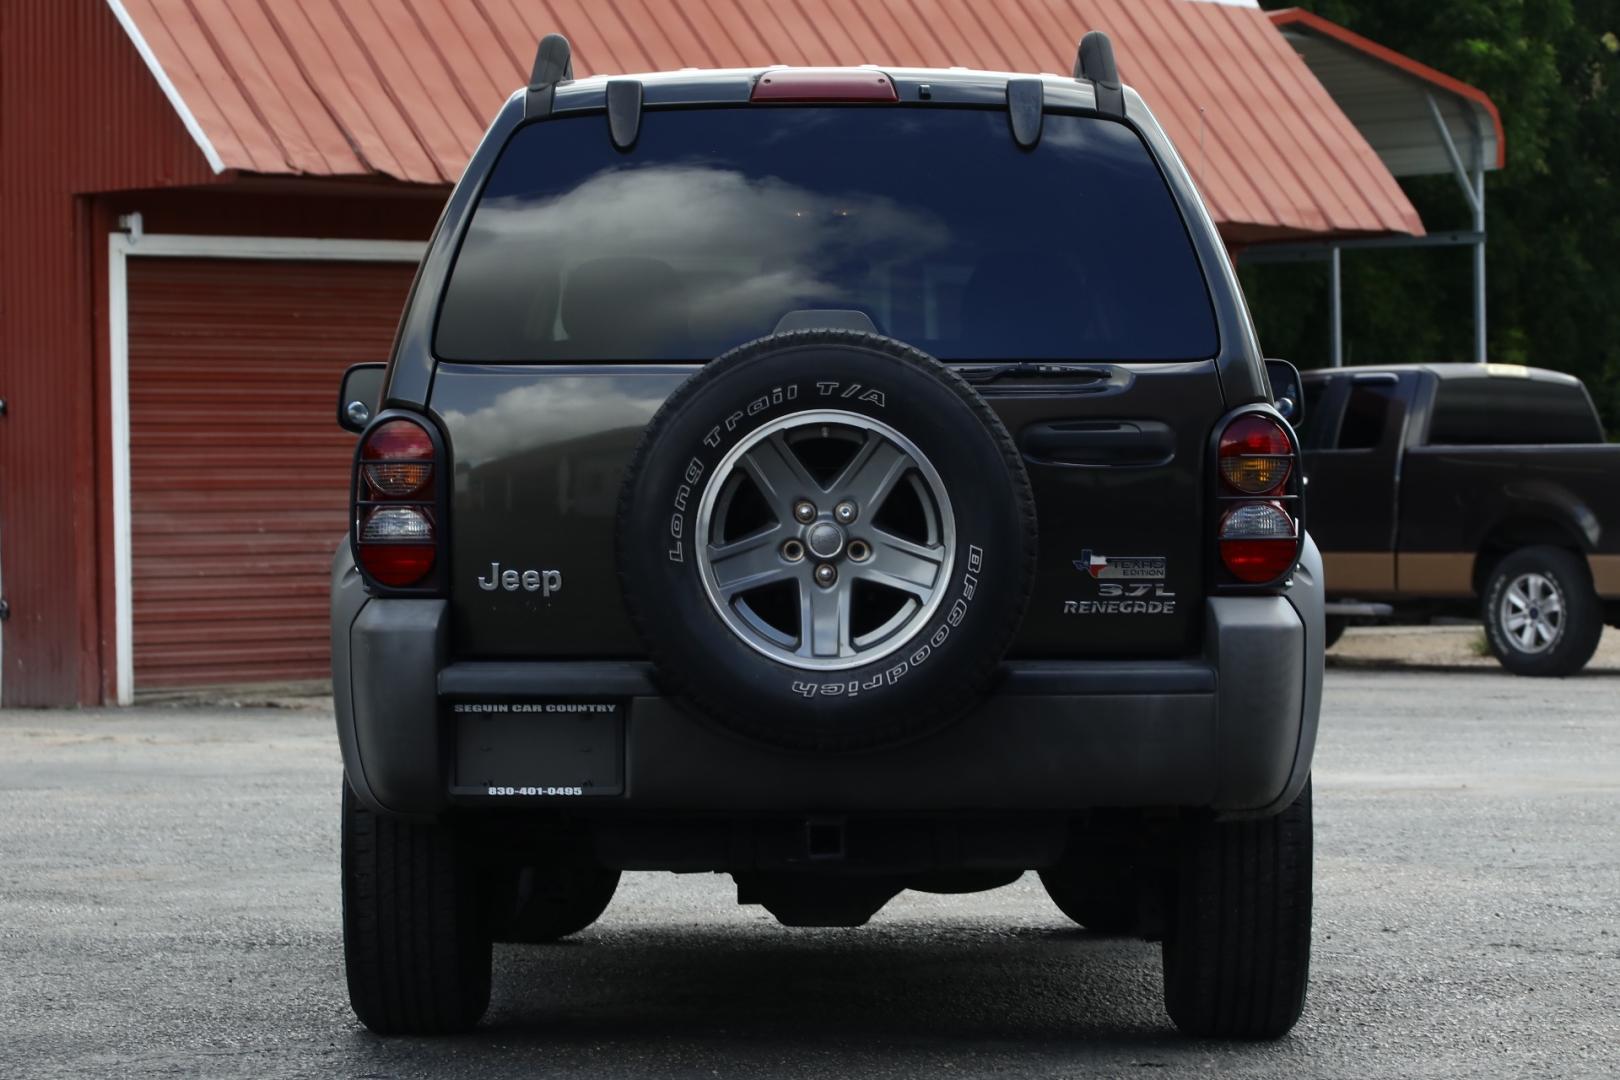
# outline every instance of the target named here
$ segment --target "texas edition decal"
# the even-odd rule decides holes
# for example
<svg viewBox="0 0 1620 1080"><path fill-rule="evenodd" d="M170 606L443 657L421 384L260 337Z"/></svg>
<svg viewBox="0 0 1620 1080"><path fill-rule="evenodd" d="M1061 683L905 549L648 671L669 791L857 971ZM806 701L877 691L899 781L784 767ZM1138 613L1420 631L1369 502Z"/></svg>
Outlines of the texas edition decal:
<svg viewBox="0 0 1620 1080"><path fill-rule="evenodd" d="M1097 583L1097 599L1064 600L1062 610L1063 615L1173 615L1175 611L1175 593L1166 588L1167 558L1163 556L1142 555L1130 556L1103 556L1086 549L1072 565Z"/></svg>

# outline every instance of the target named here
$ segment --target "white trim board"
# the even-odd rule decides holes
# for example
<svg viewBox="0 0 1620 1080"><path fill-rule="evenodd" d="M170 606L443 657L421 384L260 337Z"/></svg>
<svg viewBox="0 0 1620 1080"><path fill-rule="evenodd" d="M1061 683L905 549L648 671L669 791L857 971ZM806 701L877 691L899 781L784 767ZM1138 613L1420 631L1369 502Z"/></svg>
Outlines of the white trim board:
<svg viewBox="0 0 1620 1080"><path fill-rule="evenodd" d="M356 262L419 262L426 250L426 242L411 241L147 234L135 239L120 231L109 235L108 288L114 578L116 703L124 706L133 702L133 620L129 368L128 258L132 256L276 260L314 260Z"/></svg>
<svg viewBox="0 0 1620 1080"><path fill-rule="evenodd" d="M123 0L107 0L108 5L167 99L215 174L224 172L225 165L220 155L160 63L145 37L128 11Z"/></svg>

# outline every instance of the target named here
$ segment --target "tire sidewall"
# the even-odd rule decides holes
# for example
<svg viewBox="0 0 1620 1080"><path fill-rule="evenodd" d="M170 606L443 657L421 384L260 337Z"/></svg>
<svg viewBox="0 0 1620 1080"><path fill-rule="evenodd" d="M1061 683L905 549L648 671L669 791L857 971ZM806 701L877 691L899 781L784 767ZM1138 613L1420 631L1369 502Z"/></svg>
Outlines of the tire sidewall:
<svg viewBox="0 0 1620 1080"><path fill-rule="evenodd" d="M1557 675L1571 673L1581 667L1590 654L1585 602L1591 591L1590 579L1583 575L1577 558L1557 548L1528 548L1507 555L1492 571L1486 594L1482 617L1491 651L1503 666L1514 673L1533 675ZM1522 650L1513 642L1501 620L1502 596L1516 578L1525 573L1536 573L1551 579L1559 590L1564 604L1564 620L1559 637L1552 647L1540 653L1530 653ZM1586 655L1575 658L1584 648Z"/></svg>
<svg viewBox="0 0 1620 1080"><path fill-rule="evenodd" d="M894 741L896 720L907 716L918 730L950 717L956 698L973 694L972 680L1005 648L1005 624L1020 617L1028 584L1024 496L994 437L944 366L842 342L771 345L768 338L723 357L671 398L655 419L628 482L620 517L619 556L626 600L661 671L673 676L690 698L729 727L787 746L821 749ZM887 424L912 441L937 472L952 507L956 533L946 594L926 623L899 647L869 664L834 670L796 668L765 655L738 638L709 601L696 553L705 539L696 535L699 508L724 456L758 429L793 414L829 410L848 412Z"/></svg>

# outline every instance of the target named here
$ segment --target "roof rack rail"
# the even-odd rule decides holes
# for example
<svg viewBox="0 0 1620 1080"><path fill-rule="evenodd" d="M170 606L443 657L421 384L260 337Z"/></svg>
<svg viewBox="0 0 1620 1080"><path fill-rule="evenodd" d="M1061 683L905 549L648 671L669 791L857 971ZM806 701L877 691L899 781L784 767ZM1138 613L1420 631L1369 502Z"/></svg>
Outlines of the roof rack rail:
<svg viewBox="0 0 1620 1080"><path fill-rule="evenodd" d="M1086 33L1080 40L1074 73L1075 78L1089 81L1093 84L1097 111L1121 118L1125 116L1124 98L1110 38L1104 31L1094 30Z"/></svg>
<svg viewBox="0 0 1620 1080"><path fill-rule="evenodd" d="M562 34L549 33L540 40L525 98L525 119L542 118L550 114L556 85L573 81L570 44Z"/></svg>

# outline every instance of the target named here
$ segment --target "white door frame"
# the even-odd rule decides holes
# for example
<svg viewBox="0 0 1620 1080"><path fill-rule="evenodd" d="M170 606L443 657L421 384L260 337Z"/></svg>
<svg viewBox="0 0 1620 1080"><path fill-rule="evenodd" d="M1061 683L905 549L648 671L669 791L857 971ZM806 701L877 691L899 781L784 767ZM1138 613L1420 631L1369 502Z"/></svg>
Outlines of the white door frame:
<svg viewBox="0 0 1620 1080"><path fill-rule="evenodd" d="M355 240L326 238L141 234L137 216L129 233L115 231L109 235L108 296L110 348L110 377L116 681L116 702L125 706L133 701L133 617L130 467L129 332L127 260L132 256L271 260L316 260L358 262L419 262L426 249L426 242L390 240Z"/></svg>

